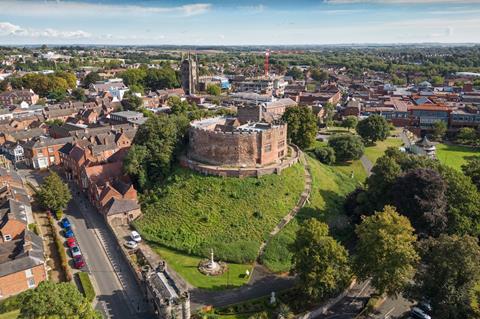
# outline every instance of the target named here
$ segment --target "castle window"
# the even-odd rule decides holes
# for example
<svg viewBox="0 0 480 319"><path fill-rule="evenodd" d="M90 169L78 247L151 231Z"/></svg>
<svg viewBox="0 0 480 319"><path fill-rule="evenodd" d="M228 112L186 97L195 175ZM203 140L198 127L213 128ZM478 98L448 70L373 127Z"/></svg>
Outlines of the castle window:
<svg viewBox="0 0 480 319"><path fill-rule="evenodd" d="M285 146L285 141L283 140L278 143L278 148L281 148Z"/></svg>
<svg viewBox="0 0 480 319"><path fill-rule="evenodd" d="M284 130L280 130L280 135L283 136L284 134Z"/></svg>
<svg viewBox="0 0 480 319"><path fill-rule="evenodd" d="M269 140L271 139L271 133L267 133L266 135L266 139Z"/></svg>
<svg viewBox="0 0 480 319"><path fill-rule="evenodd" d="M271 144L266 144L265 148L265 152L270 152L272 148L271 149Z"/></svg>

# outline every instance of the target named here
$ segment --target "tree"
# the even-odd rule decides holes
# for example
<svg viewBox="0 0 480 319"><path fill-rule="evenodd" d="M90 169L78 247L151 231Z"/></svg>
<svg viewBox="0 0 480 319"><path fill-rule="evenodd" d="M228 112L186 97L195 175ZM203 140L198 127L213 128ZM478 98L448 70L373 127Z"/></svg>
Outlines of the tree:
<svg viewBox="0 0 480 319"><path fill-rule="evenodd" d="M20 305L20 313L19 318L23 319L36 318L40 319L57 318L88 319L99 319L103 317L94 310L88 300L84 298L75 285L68 283L55 283L51 281L43 281L35 289L27 291L22 297L22 302Z"/></svg>
<svg viewBox="0 0 480 319"><path fill-rule="evenodd" d="M442 319L480 318L480 313L478 307L480 300L478 292L478 286L480 282L480 249L477 238L469 236L450 236L442 234L439 238L430 238L421 242L419 249L423 265L419 268L414 280L415 285L411 296L418 298L428 299L432 305L433 313L432 317Z"/></svg>
<svg viewBox="0 0 480 319"><path fill-rule="evenodd" d="M221 90L220 86L219 86L215 84L208 84L206 90L209 95L218 96L221 94Z"/></svg>
<svg viewBox="0 0 480 319"><path fill-rule="evenodd" d="M297 67L292 67L286 72L286 76L291 76L295 80L303 79L304 77L304 75L301 69Z"/></svg>
<svg viewBox="0 0 480 319"><path fill-rule="evenodd" d="M328 165L332 165L336 161L335 152L333 148L326 146L323 147L319 147L315 148L314 153L316 157L320 162Z"/></svg>
<svg viewBox="0 0 480 319"><path fill-rule="evenodd" d="M292 260L294 272L298 274L300 281L300 289L312 302L320 299L331 293L344 288L348 283L351 277L348 254L345 248L329 235L328 226L314 219L308 219L297 233L295 241L292 246L293 255Z"/></svg>
<svg viewBox="0 0 480 319"><path fill-rule="evenodd" d="M388 156L382 156L376 162L371 171L372 174L367 179L369 203L371 203L372 209L382 209L386 204L391 202L393 195L391 190L398 177L401 176L402 172L400 165L392 158Z"/></svg>
<svg viewBox="0 0 480 319"><path fill-rule="evenodd" d="M121 104L125 110L137 111L143 107L143 99L135 94L131 93L132 92L127 92L122 100Z"/></svg>
<svg viewBox="0 0 480 319"><path fill-rule="evenodd" d="M138 69L129 69L123 72L119 75L127 86L136 85L143 85L144 82L147 75L147 71L145 69L141 68L136 68Z"/></svg>
<svg viewBox="0 0 480 319"><path fill-rule="evenodd" d="M415 249L416 236L413 234L414 230L407 218L398 214L393 206L385 206L383 211L377 212L373 215L365 218L361 224L357 226L355 231L358 237L358 241L356 249L357 253L354 262L356 275L362 280L371 279L372 285L380 294L386 294L392 296L397 295L402 292L413 277L415 272L415 266L419 259L419 257Z"/></svg>
<svg viewBox="0 0 480 319"><path fill-rule="evenodd" d="M337 161L340 162L355 160L359 159L363 155L364 151L364 145L361 139L357 136L349 134L335 134L329 138L328 145L334 149Z"/></svg>
<svg viewBox="0 0 480 319"><path fill-rule="evenodd" d="M470 178L479 191L480 191L480 157L475 157L471 159L468 159L466 164L462 165L462 170L464 174Z"/></svg>
<svg viewBox="0 0 480 319"><path fill-rule="evenodd" d="M67 83L67 85L69 89L73 89L77 87L77 79L74 73L65 71L57 71L53 74L57 77L63 78Z"/></svg>
<svg viewBox="0 0 480 319"><path fill-rule="evenodd" d="M436 171L432 169L425 169L421 168L408 171L405 175L397 179L392 188L393 198L393 203L397 208L399 212L409 218L418 233L430 235L437 235L446 229L447 223L447 218L446 214L447 202L446 194L447 186L441 175Z"/></svg>
<svg viewBox="0 0 480 319"><path fill-rule="evenodd" d="M314 142L316 138L317 130L317 123L316 118L312 111L309 108L296 106L298 107L292 107L287 109L283 115L282 119L288 124L288 138L295 144L301 148L305 149L310 147Z"/></svg>
<svg viewBox="0 0 480 319"><path fill-rule="evenodd" d="M436 76L432 77L432 85L435 86L443 86L445 82L444 78L440 76Z"/></svg>
<svg viewBox="0 0 480 319"><path fill-rule="evenodd" d="M382 141L388 137L390 133L390 128L388 123L385 118L379 115L375 114L365 119L358 122L356 129L358 134L365 140L374 143L379 140Z"/></svg>
<svg viewBox="0 0 480 319"><path fill-rule="evenodd" d="M348 116L342 120L342 126L349 129L349 130L356 127L358 123L358 118L355 116Z"/></svg>
<svg viewBox="0 0 480 319"><path fill-rule="evenodd" d="M99 74L100 73L95 72L91 72L87 74L83 80L83 84L86 88L87 87L91 84L93 84L101 80L102 79Z"/></svg>
<svg viewBox="0 0 480 319"><path fill-rule="evenodd" d="M67 184L63 183L60 177L55 172L51 172L50 175L45 178L37 194L40 202L45 208L49 208L55 211L64 209L67 205L71 198L71 194Z"/></svg>
<svg viewBox="0 0 480 319"><path fill-rule="evenodd" d="M323 82L327 80L328 80L328 73L320 69L312 69L310 73L311 77L316 81Z"/></svg>
<svg viewBox="0 0 480 319"><path fill-rule="evenodd" d="M442 140L445 135L447 131L447 126L446 122L442 121L436 121L433 125L433 136L437 141Z"/></svg>
<svg viewBox="0 0 480 319"><path fill-rule="evenodd" d="M79 101L85 102L87 101L87 97L85 93L85 90L81 88L77 88L73 90L71 94L74 100Z"/></svg>
<svg viewBox="0 0 480 319"><path fill-rule="evenodd" d="M170 66L166 66L160 69L148 69L147 74L145 80L145 85L152 90L171 88L179 87L179 82L176 75L175 71Z"/></svg>
<svg viewBox="0 0 480 319"><path fill-rule="evenodd" d="M135 147L130 149L129 153L124 161L125 169L141 189L155 184L163 179L170 172L172 164L185 145L185 140L190 120L184 114L179 115L159 115L149 117L145 124L140 126L134 139L134 143Z"/></svg>
<svg viewBox="0 0 480 319"><path fill-rule="evenodd" d="M463 144L471 145L475 145L479 143L479 138L477 132L472 128L466 127L462 127L458 132L456 137L457 141Z"/></svg>

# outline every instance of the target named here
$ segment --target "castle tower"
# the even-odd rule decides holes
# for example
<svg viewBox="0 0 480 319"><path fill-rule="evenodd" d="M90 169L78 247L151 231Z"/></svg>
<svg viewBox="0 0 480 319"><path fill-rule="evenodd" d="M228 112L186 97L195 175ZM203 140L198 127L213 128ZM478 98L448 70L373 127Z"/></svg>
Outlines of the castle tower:
<svg viewBox="0 0 480 319"><path fill-rule="evenodd" d="M187 95L192 95L196 93L196 89L198 81L197 61L193 59L189 53L186 59L183 59L181 66L181 83L182 87Z"/></svg>

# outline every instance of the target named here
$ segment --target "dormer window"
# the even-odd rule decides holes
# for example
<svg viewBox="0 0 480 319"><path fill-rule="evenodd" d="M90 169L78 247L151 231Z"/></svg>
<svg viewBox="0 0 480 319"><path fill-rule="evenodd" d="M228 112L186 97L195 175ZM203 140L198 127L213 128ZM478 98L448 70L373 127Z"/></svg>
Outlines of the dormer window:
<svg viewBox="0 0 480 319"><path fill-rule="evenodd" d="M11 241L12 240L12 236L10 235L4 235L4 241Z"/></svg>

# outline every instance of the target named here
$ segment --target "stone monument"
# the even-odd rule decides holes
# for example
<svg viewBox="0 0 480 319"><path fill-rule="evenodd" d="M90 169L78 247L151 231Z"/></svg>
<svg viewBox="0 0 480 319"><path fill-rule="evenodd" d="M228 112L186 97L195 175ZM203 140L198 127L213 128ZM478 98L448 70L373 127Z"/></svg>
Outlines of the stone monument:
<svg viewBox="0 0 480 319"><path fill-rule="evenodd" d="M220 275L226 272L228 268L226 263L220 261L218 262L217 263L214 259L214 254L213 249L211 249L210 256L210 258L208 259L201 260L198 266L198 269L202 274L210 276L215 276Z"/></svg>

